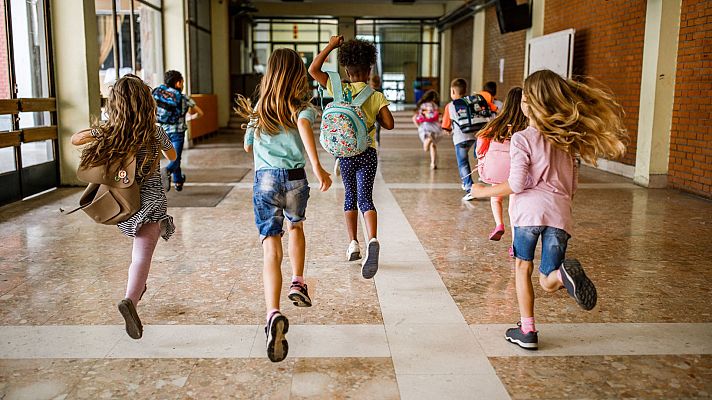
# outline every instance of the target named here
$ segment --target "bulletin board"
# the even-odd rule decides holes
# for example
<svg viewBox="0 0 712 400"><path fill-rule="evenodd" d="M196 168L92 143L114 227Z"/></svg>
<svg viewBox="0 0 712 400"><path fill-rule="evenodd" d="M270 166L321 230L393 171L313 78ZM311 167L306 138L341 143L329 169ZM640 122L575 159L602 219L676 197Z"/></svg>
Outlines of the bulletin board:
<svg viewBox="0 0 712 400"><path fill-rule="evenodd" d="M534 72L544 69L548 69L553 71L565 78L571 78L573 59L575 29L569 29L534 38L529 40L527 47L527 76Z"/></svg>

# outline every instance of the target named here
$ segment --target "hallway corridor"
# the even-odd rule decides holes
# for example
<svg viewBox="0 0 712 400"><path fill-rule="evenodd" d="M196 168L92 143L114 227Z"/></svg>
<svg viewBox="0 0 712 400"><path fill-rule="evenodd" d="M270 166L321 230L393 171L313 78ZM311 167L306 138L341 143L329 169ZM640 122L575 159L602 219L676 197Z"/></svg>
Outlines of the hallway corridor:
<svg viewBox="0 0 712 400"><path fill-rule="evenodd" d="M82 212L63 217L58 211L77 202L81 188L61 188L41 197L0 207L0 399L196 398L295 399L495 399L709 398L712 394L712 276L707 253L712 247L712 202L671 189L644 189L621 177L583 166L574 208L576 226L567 254L580 260L598 289L599 303L592 312L582 312L563 290L548 296L535 284L541 349L531 353L505 342L502 334L519 319L514 289L513 263L506 252L512 236L509 227L501 242L486 240L492 224L489 201L462 202L454 152L448 137L441 140L439 169L431 171L407 112L398 112L395 131L382 133L379 170L374 195L380 218L381 266L374 280L363 280L358 262L343 261L347 243L342 214L343 190L339 179L327 193L312 190L305 227L307 245L306 276L315 306L308 309L295 308L284 298L283 313L290 318L289 357L282 363L272 363L265 357L261 276L262 252L253 221L251 195L253 174L251 156L243 152L238 134L221 134L183 153L188 180L182 192L169 191L169 210L177 225L175 237L157 246L146 293L139 309L146 331L138 342L127 337L115 303L123 297L131 241L113 227L94 224ZM326 167L334 161L319 148ZM290 274L289 259L284 260L283 274Z"/></svg>

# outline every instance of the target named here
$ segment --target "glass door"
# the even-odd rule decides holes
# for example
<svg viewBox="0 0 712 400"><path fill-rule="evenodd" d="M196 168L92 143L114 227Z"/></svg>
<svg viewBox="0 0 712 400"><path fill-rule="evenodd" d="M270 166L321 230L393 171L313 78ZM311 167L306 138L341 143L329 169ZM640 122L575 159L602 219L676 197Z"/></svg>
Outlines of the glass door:
<svg viewBox="0 0 712 400"><path fill-rule="evenodd" d="M46 20L48 8L45 0L0 0L1 8L0 25L0 64L7 73L0 77L0 204L16 201L56 187L59 183L56 114L56 102L53 96L50 62L51 52Z"/></svg>

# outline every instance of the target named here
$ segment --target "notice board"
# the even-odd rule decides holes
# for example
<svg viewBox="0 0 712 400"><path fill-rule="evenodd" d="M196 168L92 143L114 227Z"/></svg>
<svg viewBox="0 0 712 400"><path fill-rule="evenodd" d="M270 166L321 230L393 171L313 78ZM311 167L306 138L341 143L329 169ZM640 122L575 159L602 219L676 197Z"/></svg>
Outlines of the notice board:
<svg viewBox="0 0 712 400"><path fill-rule="evenodd" d="M530 39L527 46L528 61L527 66L527 76L534 72L544 69L548 69L553 71L565 78L571 78L573 59L575 28L565 30Z"/></svg>

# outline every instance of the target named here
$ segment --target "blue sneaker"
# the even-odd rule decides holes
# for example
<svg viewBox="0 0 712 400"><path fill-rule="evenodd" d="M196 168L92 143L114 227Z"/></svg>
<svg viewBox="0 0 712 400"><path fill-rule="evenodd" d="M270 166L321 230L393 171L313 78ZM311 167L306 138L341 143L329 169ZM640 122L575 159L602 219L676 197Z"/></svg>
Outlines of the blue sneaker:
<svg viewBox="0 0 712 400"><path fill-rule="evenodd" d="M538 334L535 330L525 334L521 329L521 322L518 322L516 328L511 328L506 331L505 335L505 339L510 342L516 344L521 347L528 350L538 350Z"/></svg>

